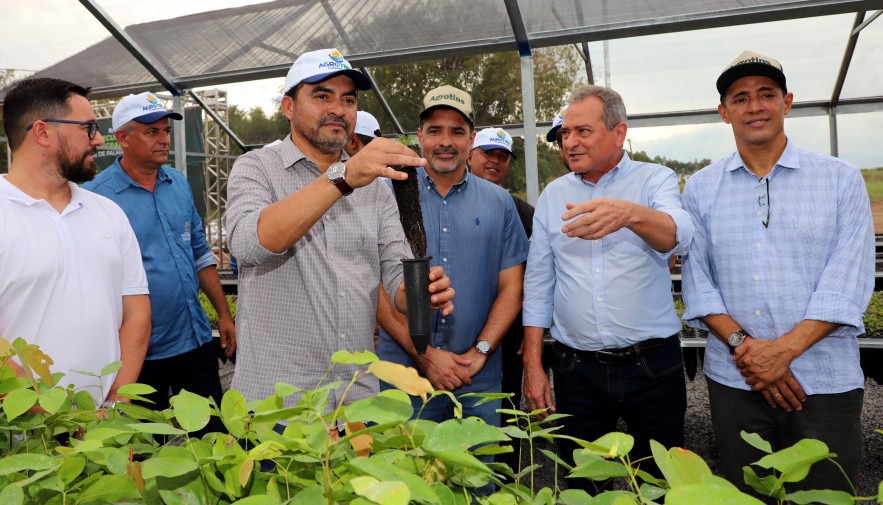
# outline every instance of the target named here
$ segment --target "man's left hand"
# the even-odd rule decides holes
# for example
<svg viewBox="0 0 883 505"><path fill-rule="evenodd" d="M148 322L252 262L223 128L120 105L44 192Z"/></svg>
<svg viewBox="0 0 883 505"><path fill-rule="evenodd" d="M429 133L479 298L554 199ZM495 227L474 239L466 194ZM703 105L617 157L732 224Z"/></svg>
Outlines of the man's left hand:
<svg viewBox="0 0 883 505"><path fill-rule="evenodd" d="M468 368L469 377L474 377L482 369L488 358L488 355L480 353L475 347L472 347L462 354L460 356L471 361L471 365Z"/></svg>
<svg viewBox="0 0 883 505"><path fill-rule="evenodd" d="M567 212L562 215L562 220L567 221L576 217L582 216L562 226L562 231L570 237L575 237L587 240L596 240L627 226L631 220L634 203L629 201L603 198L597 198L579 204L566 203Z"/></svg>
<svg viewBox="0 0 883 505"><path fill-rule="evenodd" d="M767 340L751 338L747 340L736 348L733 358L745 379L746 383L751 386L753 391L761 391L771 384L785 376L788 371L793 358L777 340Z"/></svg>
<svg viewBox="0 0 883 505"><path fill-rule="evenodd" d="M224 349L224 353L228 358L232 357L236 349L237 344L236 339L236 333L235 324L230 316L224 315L226 316L220 316L218 324L219 328L220 340L221 347Z"/></svg>

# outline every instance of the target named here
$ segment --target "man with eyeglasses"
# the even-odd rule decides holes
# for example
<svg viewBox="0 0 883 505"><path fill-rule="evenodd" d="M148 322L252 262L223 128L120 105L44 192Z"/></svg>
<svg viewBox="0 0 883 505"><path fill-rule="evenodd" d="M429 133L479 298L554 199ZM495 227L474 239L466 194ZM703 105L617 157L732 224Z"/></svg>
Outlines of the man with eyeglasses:
<svg viewBox="0 0 883 505"><path fill-rule="evenodd" d="M169 408L169 394L178 394L181 389L214 399L219 406L223 395L218 370L218 344L227 357L232 356L236 346L234 325L218 275L215 258L206 242L202 222L195 206L189 182L179 170L163 165L169 160L171 121L183 119L180 114L165 109L163 104L152 92L125 96L114 109L112 119L114 134L123 153L114 163L82 187L111 199L125 211L138 239L149 284L152 313L152 327L149 347L138 382L149 385L157 391L143 396L151 402L143 405L158 410ZM205 293L219 315L219 343L214 342L211 326L200 302L199 289ZM205 431L225 431L218 417L212 417L206 429L193 435L199 437Z"/></svg>
<svg viewBox="0 0 883 505"><path fill-rule="evenodd" d="M696 225L696 236L683 263L684 320L691 326L710 330L704 363L714 430L727 476L745 491L742 468L765 455L740 439L740 430L760 434L776 451L807 437L822 440L853 483L857 478L863 445L860 422L864 381L856 336L864 332L863 313L873 290L875 253L874 236L869 200L861 172L846 161L798 148L784 133L784 119L792 107L793 95L788 92L781 63L771 58L747 50L723 70L717 81L720 117L733 128L737 152L697 172L685 185L684 205ZM808 477L792 489L838 489L852 493L848 481L833 463L825 461L815 464ZM753 467L762 477L764 470Z"/></svg>
<svg viewBox="0 0 883 505"><path fill-rule="evenodd" d="M677 335L682 328L672 300L669 257L684 252L692 239L693 225L681 207L676 173L663 166L630 160L623 148L627 130L625 106L620 95L612 89L588 85L573 91L559 132L570 173L549 183L537 201L524 285L523 302L525 391L531 410L546 409L572 416L561 419L563 434L591 441L615 429L621 417L636 440L631 461L650 455L650 438L668 446L683 446L686 393L682 353ZM555 341L551 358L555 389L555 404L552 400L550 382L542 366L543 332L548 327ZM571 463L578 444L562 439L562 453ZM597 486L586 479L571 479L568 485L594 492ZM653 466L645 462L640 467L645 470Z"/></svg>
<svg viewBox="0 0 883 505"><path fill-rule="evenodd" d="M120 386L137 381L150 336L150 308L147 282L136 237L124 213L114 202L80 188L75 183L89 181L96 171L94 156L102 142L86 88L63 80L40 78L25 80L13 86L5 97L3 124L13 156L8 175L0 176L0 335L9 340L20 337L37 346L54 361L49 370L66 374L59 384L88 392L97 407L113 408L116 402L126 400L117 394ZM99 379L73 370L99 374L104 366L121 359L121 369ZM12 362L12 366L21 377L25 375L19 364Z"/></svg>

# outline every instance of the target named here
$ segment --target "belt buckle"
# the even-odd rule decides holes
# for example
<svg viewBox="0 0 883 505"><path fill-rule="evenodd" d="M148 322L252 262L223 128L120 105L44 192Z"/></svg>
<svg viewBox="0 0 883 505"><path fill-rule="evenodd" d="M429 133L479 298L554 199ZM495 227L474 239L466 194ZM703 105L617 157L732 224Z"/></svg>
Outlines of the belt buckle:
<svg viewBox="0 0 883 505"><path fill-rule="evenodd" d="M603 350L594 352L596 359L599 363L609 365L618 365L622 364L627 356L627 350L617 351L610 351Z"/></svg>

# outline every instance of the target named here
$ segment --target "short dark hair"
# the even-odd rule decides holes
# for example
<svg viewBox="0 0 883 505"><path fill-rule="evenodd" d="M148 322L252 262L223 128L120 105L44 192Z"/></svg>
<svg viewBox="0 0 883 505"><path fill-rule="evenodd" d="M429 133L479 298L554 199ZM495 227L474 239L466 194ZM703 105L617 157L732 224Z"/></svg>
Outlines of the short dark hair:
<svg viewBox="0 0 883 505"><path fill-rule="evenodd" d="M300 82L288 90L285 94L285 96L288 96L295 100L298 92L304 85L304 82Z"/></svg>
<svg viewBox="0 0 883 505"><path fill-rule="evenodd" d="M474 131L474 126L471 120L467 117L460 111L452 107L444 106L437 106L419 116L419 128L422 130L425 123L434 113L437 110L452 110L458 113L466 119L469 126L469 132Z"/></svg>
<svg viewBox="0 0 883 505"><path fill-rule="evenodd" d="M353 135L356 135L359 139L363 145L366 145L376 138L377 137L373 137L361 134L356 133Z"/></svg>
<svg viewBox="0 0 883 505"><path fill-rule="evenodd" d="M88 98L88 94L91 88L81 86L65 80L50 78L34 78L24 80L14 85L5 96L3 107L3 125L8 141L10 149L14 151L23 144L26 137L25 128L37 120L53 118L63 118L72 112L68 101L72 94L76 94Z"/></svg>

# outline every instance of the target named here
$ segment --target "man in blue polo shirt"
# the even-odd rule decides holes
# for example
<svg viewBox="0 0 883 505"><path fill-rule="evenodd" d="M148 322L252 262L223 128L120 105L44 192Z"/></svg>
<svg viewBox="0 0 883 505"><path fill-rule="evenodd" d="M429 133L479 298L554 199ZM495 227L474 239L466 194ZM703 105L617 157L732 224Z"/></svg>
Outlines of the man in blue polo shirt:
<svg viewBox="0 0 883 505"><path fill-rule="evenodd" d="M430 345L424 355L417 354L408 334L406 318L391 311L377 315L382 327L377 353L383 359L418 368L437 389L456 393L500 392L502 375L500 343L520 309L524 266L527 257L528 241L511 197L506 190L466 171L466 162L475 134L471 117L472 111L471 97L461 90L448 85L429 91L424 100L424 109L421 113L418 137L422 157L428 160L428 168L417 167L421 207L427 237L427 255L432 257L431 264L443 266L457 294L458 310L450 315L433 312ZM481 417L490 425L499 426L501 399L476 406L480 398L461 398L464 417L473 416ZM453 406L447 396L440 396L428 401L420 417L440 422L454 417ZM413 398L416 413L422 403L421 398Z"/></svg>
<svg viewBox="0 0 883 505"><path fill-rule="evenodd" d="M125 96L113 112L112 126L123 155L83 187L115 201L127 215L138 240L148 281L152 314L150 344L138 381L153 387L158 391L144 396L155 403L146 406L159 410L169 407L169 388L175 395L182 389L214 399L220 405L222 392L218 372L218 362L209 322L200 304L198 290L202 289L218 312L221 344L227 356L232 356L236 346L235 329L218 276L214 257L205 240L202 222L195 208L192 193L186 178L180 171L162 165L168 161L170 145L170 119L182 120L182 115L166 110L152 93ZM216 417L205 430L223 431L223 426Z"/></svg>

